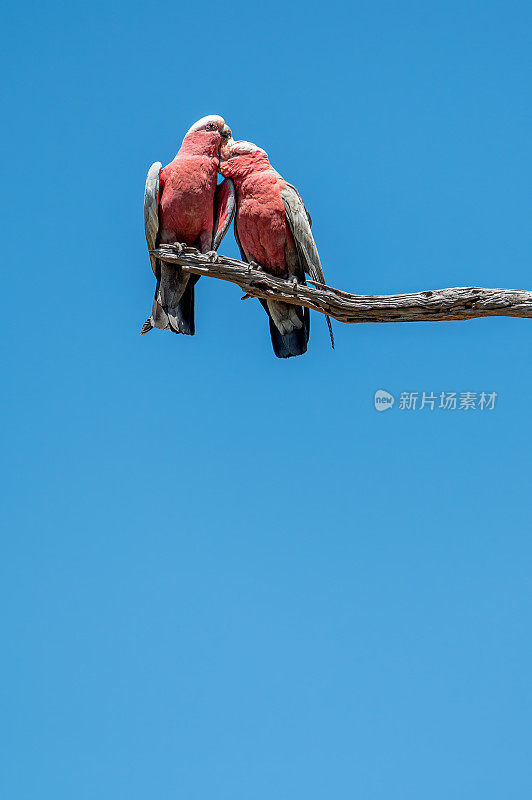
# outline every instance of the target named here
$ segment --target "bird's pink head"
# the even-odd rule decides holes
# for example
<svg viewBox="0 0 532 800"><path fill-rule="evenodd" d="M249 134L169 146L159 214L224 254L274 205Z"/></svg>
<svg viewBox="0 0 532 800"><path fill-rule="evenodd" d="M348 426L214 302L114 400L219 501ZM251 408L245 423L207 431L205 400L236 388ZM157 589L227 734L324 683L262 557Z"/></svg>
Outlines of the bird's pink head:
<svg viewBox="0 0 532 800"><path fill-rule="evenodd" d="M215 156L219 154L220 147L232 138L231 130L222 117L217 115L210 115L200 119L191 126L185 135L181 149L191 153Z"/></svg>
<svg viewBox="0 0 532 800"><path fill-rule="evenodd" d="M271 168L266 151L251 142L243 141L235 141L231 138L221 145L220 150L220 158L219 171L225 176L238 179L244 177L252 172Z"/></svg>

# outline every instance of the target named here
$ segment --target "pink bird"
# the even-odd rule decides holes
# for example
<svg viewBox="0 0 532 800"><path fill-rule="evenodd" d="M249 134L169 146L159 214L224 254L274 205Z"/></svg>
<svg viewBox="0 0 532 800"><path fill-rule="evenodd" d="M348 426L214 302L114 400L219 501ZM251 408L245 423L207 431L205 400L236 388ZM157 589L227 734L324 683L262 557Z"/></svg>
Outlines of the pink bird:
<svg viewBox="0 0 532 800"><path fill-rule="evenodd" d="M153 163L148 173L144 199L145 232L149 251L155 249L159 244L180 242L197 248L203 253L217 250L233 218L235 207L234 186L229 178L217 186L220 146L231 138L231 131L221 116L211 115L198 120L185 135L181 148L172 162L163 168L160 162ZM193 335L195 331L194 316L194 288L199 276L184 272L179 268L161 261L150 255L151 265L157 281L152 313L141 329L141 335L155 327L179 333Z"/></svg>
<svg viewBox="0 0 532 800"><path fill-rule="evenodd" d="M311 219L297 190L283 179L270 163L266 152L252 143L229 139L220 149L220 172L233 180L236 192L237 206L234 228L236 238L243 260L258 263L270 274L304 283L307 272L315 282L326 284L318 253L311 231ZM260 300L269 317L271 338L275 355L282 359L306 353L310 329L310 316L308 308L271 300ZM333 347L334 341L330 319L326 317Z"/></svg>

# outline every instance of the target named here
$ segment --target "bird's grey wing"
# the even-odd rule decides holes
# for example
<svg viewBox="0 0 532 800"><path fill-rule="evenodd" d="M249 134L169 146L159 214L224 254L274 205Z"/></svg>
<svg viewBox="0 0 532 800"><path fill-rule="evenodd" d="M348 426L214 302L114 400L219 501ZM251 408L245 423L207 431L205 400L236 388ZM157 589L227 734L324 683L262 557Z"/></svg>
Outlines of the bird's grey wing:
<svg viewBox="0 0 532 800"><path fill-rule="evenodd" d="M312 229L312 219L310 213L304 204L303 200L302 200L301 196L295 186L292 185L285 181L287 187L295 193L303 205L306 215L308 219L309 225Z"/></svg>
<svg viewBox="0 0 532 800"><path fill-rule="evenodd" d="M225 178L216 188L213 205L213 228L212 249L216 251L221 243L230 225L235 213L236 203L236 195L233 181L229 178Z"/></svg>
<svg viewBox="0 0 532 800"><path fill-rule="evenodd" d="M161 162L155 162L149 169L146 181L144 199L144 216L145 232L148 249L152 250L156 248L159 228L158 209L160 172L162 168ZM153 272L157 276L157 259L150 255L150 259Z"/></svg>
<svg viewBox="0 0 532 800"><path fill-rule="evenodd" d="M281 195L285 209L287 219L293 236L302 270L310 275L311 279L318 283L325 284L325 279L318 252L312 234L310 217L298 192L292 185L288 184L281 190ZM326 316L332 346L334 349L334 338L330 318Z"/></svg>

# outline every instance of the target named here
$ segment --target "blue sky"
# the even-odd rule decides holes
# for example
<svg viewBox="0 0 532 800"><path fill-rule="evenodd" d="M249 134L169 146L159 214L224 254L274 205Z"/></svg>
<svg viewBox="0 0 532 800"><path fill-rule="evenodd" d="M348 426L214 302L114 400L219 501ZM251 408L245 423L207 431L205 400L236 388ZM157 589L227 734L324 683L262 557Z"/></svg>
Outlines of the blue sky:
<svg viewBox="0 0 532 800"><path fill-rule="evenodd" d="M360 293L392 293L460 285L529 288L532 252L530 4L509 2L383 3L95 3L17 3L4 11L5 124L2 132L4 251L3 421L2 657L2 796L14 800L260 799L530 798L530 574L531 326L529 320L487 319L463 323L335 326L337 351L330 351L325 321L313 314L309 353L286 362L274 359L264 311L229 284L203 278L197 287L196 337L138 333L152 303L153 279L145 247L142 218L143 180L152 161L172 159L188 126L203 114L222 113L236 134L264 146L277 169L299 188L312 214L316 239L329 283ZM372 398L378 388L392 392L498 392L494 410L376 410ZM231 233L221 251L237 255Z"/></svg>

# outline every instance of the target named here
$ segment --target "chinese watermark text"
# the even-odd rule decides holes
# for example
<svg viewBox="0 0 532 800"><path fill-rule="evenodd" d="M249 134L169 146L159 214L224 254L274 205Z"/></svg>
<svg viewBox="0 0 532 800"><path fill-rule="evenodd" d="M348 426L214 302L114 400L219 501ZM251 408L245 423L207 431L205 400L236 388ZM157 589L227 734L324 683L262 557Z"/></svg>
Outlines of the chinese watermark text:
<svg viewBox="0 0 532 800"><path fill-rule="evenodd" d="M400 393L397 408L402 411L425 411L432 412L436 410L453 411L469 411L473 410L484 411L490 411L495 408L496 400L498 396L496 392L474 392L470 391L454 392L441 391L437 393L431 392L412 392L404 391ZM374 405L377 411L384 411L392 408L395 402L395 396L384 390L380 389L375 392L374 399Z"/></svg>

